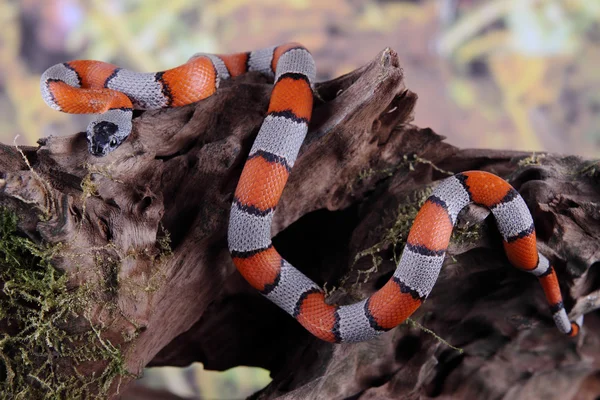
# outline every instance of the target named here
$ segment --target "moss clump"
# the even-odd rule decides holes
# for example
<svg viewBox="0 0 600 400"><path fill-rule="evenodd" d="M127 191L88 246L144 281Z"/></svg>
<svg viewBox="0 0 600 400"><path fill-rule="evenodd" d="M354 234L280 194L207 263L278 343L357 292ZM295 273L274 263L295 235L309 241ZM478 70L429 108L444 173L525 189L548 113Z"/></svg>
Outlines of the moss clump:
<svg viewBox="0 0 600 400"><path fill-rule="evenodd" d="M431 161L427 159L420 157L416 154L404 154L402 159L398 164L385 168L377 170L370 168L360 171L357 180L359 182L375 176L379 179L392 176L401 169L406 168L408 172L414 171L416 165L423 164L429 165L434 170L448 176L454 175L454 173L440 168Z"/></svg>
<svg viewBox="0 0 600 400"><path fill-rule="evenodd" d="M592 160L594 161L584 162L583 164L583 168L576 174L591 178L595 178L599 176L600 174L600 161L598 160Z"/></svg>
<svg viewBox="0 0 600 400"><path fill-rule="evenodd" d="M372 246L357 253L351 268L355 266L358 261L364 257L371 257L372 263L372 267L364 271L358 270L357 284L361 276L365 276L363 282L367 282L371 273L376 272L381 264L383 260L380 254L383 250L391 246L393 251L393 260L396 265L399 263L401 253L398 252L399 246L403 248L414 220L420 208L433 191L429 188L414 192L412 195L407 197L406 202L399 204L398 208L395 214L394 223L389 229L385 230L380 241Z"/></svg>
<svg viewBox="0 0 600 400"><path fill-rule="evenodd" d="M542 154L537 153L537 155L534 151L531 156L523 158L523 159L518 161L517 165L520 167L534 166L538 166L541 165L541 160L545 158L547 156L546 155L542 153Z"/></svg>
<svg viewBox="0 0 600 400"><path fill-rule="evenodd" d="M459 245L464 245L479 240L483 235L483 230L484 224L479 223L475 224L470 224L468 223L461 226L455 226L452 233L450 242Z"/></svg>
<svg viewBox="0 0 600 400"><path fill-rule="evenodd" d="M60 245L50 247L39 245L17 233L17 216L0 207L0 397L8 399L51 399L104 398L115 377L130 374L126 369L120 349L102 336L101 329L93 325L84 317L93 297L91 289L84 286L75 289L68 286L67 276L53 267L51 261L60 249ZM100 375L90 375L83 370L92 363L103 362L106 366Z"/></svg>

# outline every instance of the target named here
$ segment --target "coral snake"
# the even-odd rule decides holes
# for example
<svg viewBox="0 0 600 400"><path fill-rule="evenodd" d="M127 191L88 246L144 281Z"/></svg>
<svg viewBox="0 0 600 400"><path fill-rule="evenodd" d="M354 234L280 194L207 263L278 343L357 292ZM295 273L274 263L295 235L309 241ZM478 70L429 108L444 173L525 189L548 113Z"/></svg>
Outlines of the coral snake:
<svg viewBox="0 0 600 400"><path fill-rule="evenodd" d="M254 288L295 318L313 335L330 342L354 342L367 340L400 324L418 308L430 293L440 271L458 213L467 205L473 203L487 207L495 217L509 261L517 268L531 273L539 279L557 327L561 332L573 336L578 333L582 320L569 321L562 300L556 273L546 257L537 251L535 230L531 215L522 197L504 180L488 172L474 171L460 173L441 182L422 206L412 226L400 261L393 275L383 287L368 298L350 305L330 305L325 302L325 293L319 286L281 257L271 242L271 223L275 210L306 134L313 107L313 87L316 72L313 58L302 45L290 43L284 45L230 55L197 54L181 66L159 73L136 73L104 62L81 60L54 65L44 72L41 78L42 97L51 108L68 113L99 113L86 129L90 154L104 156L117 148L130 135L133 109L153 109L182 106L201 100L215 93L221 80L238 76L248 71L257 71L275 80L267 113L241 174L231 209L228 233L229 251L239 272Z"/></svg>

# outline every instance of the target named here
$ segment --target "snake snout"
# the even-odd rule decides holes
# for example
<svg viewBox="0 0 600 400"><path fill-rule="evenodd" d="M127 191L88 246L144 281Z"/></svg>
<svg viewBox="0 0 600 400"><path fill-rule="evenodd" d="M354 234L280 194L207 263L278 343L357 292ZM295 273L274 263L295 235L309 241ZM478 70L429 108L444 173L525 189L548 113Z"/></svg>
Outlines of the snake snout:
<svg viewBox="0 0 600 400"><path fill-rule="evenodd" d="M97 144L90 144L89 149L90 153L95 156L98 157L102 157L106 155L107 153L101 145Z"/></svg>

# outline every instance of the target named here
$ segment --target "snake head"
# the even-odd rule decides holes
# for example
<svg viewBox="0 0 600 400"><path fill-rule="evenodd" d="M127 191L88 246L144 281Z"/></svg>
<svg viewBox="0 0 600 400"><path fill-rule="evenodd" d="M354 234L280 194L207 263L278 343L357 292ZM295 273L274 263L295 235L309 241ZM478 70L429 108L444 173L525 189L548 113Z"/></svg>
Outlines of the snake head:
<svg viewBox="0 0 600 400"><path fill-rule="evenodd" d="M87 132L88 149L91 154L97 157L103 157L115 150L127 139L131 131L131 110L125 110L115 109L107 112L99 116L99 118L88 125Z"/></svg>
<svg viewBox="0 0 600 400"><path fill-rule="evenodd" d="M88 128L87 136L89 152L94 156L101 157L106 155L116 149L121 143L116 134L118 131L118 126L111 122L105 121L101 121L91 126L91 133Z"/></svg>

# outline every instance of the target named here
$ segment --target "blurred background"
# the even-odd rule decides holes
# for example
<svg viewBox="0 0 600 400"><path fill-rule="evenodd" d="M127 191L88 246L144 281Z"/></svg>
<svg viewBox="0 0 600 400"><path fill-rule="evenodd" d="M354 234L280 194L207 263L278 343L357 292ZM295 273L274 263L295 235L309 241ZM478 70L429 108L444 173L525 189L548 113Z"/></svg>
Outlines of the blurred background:
<svg viewBox="0 0 600 400"><path fill-rule="evenodd" d="M40 136L70 134L84 130L91 117L68 115L53 111L44 104L39 93L39 77L46 68L54 64L74 59L99 59L141 72L158 71L179 65L196 52L226 53L256 49L289 41L299 41L310 49L316 60L319 80L326 80L348 72L367 62L388 46L399 52L408 87L419 95L415 117L416 125L432 128L456 146L555 152L593 157L600 156L600 0L291 0L0 0L0 139L3 143L34 144ZM175 398L232 399L243 398L269 383L269 371L243 367L221 373L205 371L200 364L184 368L149 368L133 390L124 399Z"/></svg>

